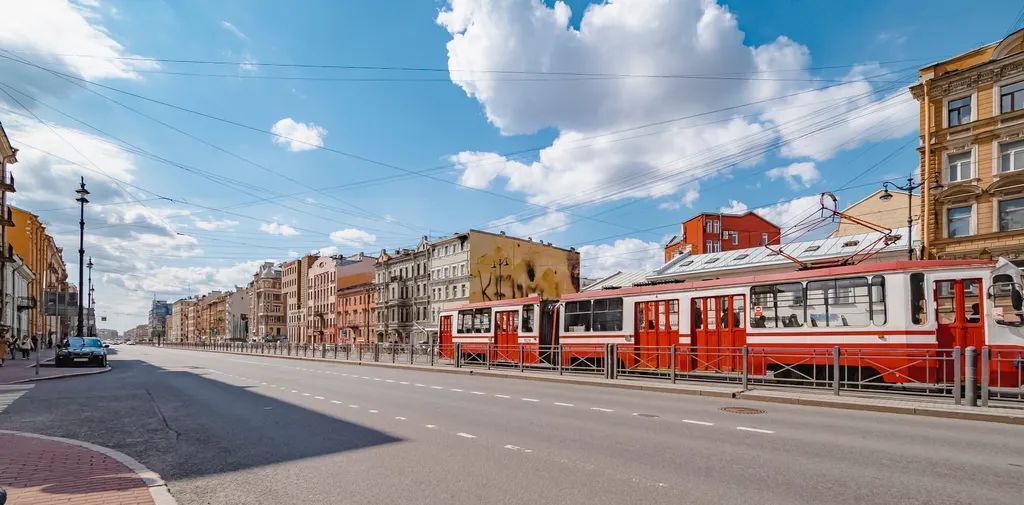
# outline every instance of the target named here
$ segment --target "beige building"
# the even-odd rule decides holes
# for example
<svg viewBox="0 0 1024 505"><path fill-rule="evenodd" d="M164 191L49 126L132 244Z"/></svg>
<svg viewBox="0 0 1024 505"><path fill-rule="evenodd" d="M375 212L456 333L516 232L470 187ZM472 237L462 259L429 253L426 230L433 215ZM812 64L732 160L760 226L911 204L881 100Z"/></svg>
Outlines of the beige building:
<svg viewBox="0 0 1024 505"><path fill-rule="evenodd" d="M339 289L372 281L376 258L359 253L358 255L348 257L339 255L319 258L309 266L307 277L307 311L305 316L307 324L307 335L311 342L338 342L342 333L337 321L338 309L337 301Z"/></svg>
<svg viewBox="0 0 1024 505"><path fill-rule="evenodd" d="M258 340L276 340L286 336L285 310L282 298L281 284L282 272L273 262L264 262L253 276L253 281L248 285L250 304L250 309L248 314L250 338Z"/></svg>
<svg viewBox="0 0 1024 505"><path fill-rule="evenodd" d="M881 189L852 204L843 210L844 213L858 219L892 230L906 228L908 213L912 216L912 222L915 228L919 225L920 221L921 200L919 195L905 192L891 190L887 193L892 197L886 200L881 197L886 194L885 190ZM841 218L836 230L829 236L833 237L854 235L876 231L857 223ZM919 232L913 231L914 236L919 236Z"/></svg>
<svg viewBox="0 0 1024 505"><path fill-rule="evenodd" d="M194 318L194 311L193 309L196 304L196 300L192 298L186 298L175 301L172 305L171 315L168 319L167 327L169 341L174 342L184 342L193 340L194 334L190 332L190 327L194 329L194 321L190 323L190 316Z"/></svg>
<svg viewBox="0 0 1024 505"><path fill-rule="evenodd" d="M920 69L919 82L910 89L919 102L921 141L921 178L923 182L924 247L929 258L990 258L1004 256L1019 264L1024 261L1024 113L1024 30L1018 30L1004 39Z"/></svg>
<svg viewBox="0 0 1024 505"><path fill-rule="evenodd" d="M282 264L282 274L281 287L286 313L286 334L289 342L307 343L306 321L305 316L306 308L307 279L309 266L318 259L318 255L308 255Z"/></svg>

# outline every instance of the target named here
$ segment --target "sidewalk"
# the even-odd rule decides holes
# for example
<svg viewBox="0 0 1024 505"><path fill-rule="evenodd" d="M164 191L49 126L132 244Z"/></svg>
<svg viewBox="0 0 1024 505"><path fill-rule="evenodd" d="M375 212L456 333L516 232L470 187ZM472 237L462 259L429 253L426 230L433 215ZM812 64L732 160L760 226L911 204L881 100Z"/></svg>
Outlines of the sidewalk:
<svg viewBox="0 0 1024 505"><path fill-rule="evenodd" d="M4 366L0 368L0 384L8 384L43 379L55 378L68 376L85 375L109 371L109 368L80 367L72 368L57 368L53 366L54 349L41 349L39 372L37 376L35 367L37 355L33 352L28 360L22 359L19 354L17 360L6 359Z"/></svg>
<svg viewBox="0 0 1024 505"><path fill-rule="evenodd" d="M69 504L96 505L173 505L175 501L158 475L150 471L133 459L119 452L79 441L4 430L0 430L0 486L8 492L8 503L14 505Z"/></svg>

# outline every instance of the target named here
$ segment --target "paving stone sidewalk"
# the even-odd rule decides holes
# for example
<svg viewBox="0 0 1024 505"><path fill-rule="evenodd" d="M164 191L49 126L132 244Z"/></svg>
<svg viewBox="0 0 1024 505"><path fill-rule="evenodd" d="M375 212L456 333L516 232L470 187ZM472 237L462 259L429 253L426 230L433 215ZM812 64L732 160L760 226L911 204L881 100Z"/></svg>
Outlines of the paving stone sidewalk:
<svg viewBox="0 0 1024 505"><path fill-rule="evenodd" d="M94 373L104 369L93 367L79 367L57 368L53 366L54 349L43 349L39 358L41 365L37 374L35 369L36 357L34 352L28 360L19 358L14 360L6 359L4 366L0 367L0 384L9 384L17 382L42 378L48 378L72 375L80 375Z"/></svg>
<svg viewBox="0 0 1024 505"><path fill-rule="evenodd" d="M157 484L167 499L155 499L150 490L152 479L148 482L139 472L140 464L135 470L116 458L130 459L114 451L73 441L5 431L0 431L0 484L8 492L8 505L74 504L89 505L141 505L175 503L159 480Z"/></svg>

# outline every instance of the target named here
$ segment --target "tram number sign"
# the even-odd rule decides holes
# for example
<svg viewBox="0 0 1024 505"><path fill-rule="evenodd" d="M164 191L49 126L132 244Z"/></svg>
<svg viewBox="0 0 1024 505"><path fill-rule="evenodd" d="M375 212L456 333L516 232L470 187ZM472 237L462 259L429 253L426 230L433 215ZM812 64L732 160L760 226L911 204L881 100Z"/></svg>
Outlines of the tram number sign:
<svg viewBox="0 0 1024 505"><path fill-rule="evenodd" d="M753 309L754 315L755 317L759 317L763 315L763 307L761 306L754 306Z"/></svg>

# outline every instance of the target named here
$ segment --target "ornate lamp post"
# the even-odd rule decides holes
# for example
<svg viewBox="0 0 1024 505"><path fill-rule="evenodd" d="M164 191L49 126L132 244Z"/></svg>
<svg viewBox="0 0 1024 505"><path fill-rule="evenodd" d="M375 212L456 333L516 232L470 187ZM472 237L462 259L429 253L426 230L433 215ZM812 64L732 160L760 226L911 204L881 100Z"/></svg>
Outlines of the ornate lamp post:
<svg viewBox="0 0 1024 505"><path fill-rule="evenodd" d="M84 177L81 177L80 188L75 191L78 196L75 200L80 203L80 224L79 271L78 296L78 311L77 334L80 337L84 336L84 317L83 313L84 279L84 230L85 226L84 215L84 210L85 204L89 201L87 197L90 193L86 188L84 181Z"/></svg>
<svg viewBox="0 0 1024 505"><path fill-rule="evenodd" d="M93 292L94 290L91 279L91 273L94 265L90 256L86 266L88 270L88 299L87 315L89 322L87 328L87 336L93 336L94 315L93 310Z"/></svg>
<svg viewBox="0 0 1024 505"><path fill-rule="evenodd" d="M914 183L914 177L909 176L905 185L900 185L887 181L883 183L883 194L879 196L879 200L886 201L892 200L893 196L889 191L890 186L895 189L906 192L908 196L908 212L907 217L908 233L908 244L907 248L908 260L913 260L912 230L913 218L912 212L913 202L913 191L923 186L924 181ZM930 188L934 190L942 188L941 184L936 183Z"/></svg>

